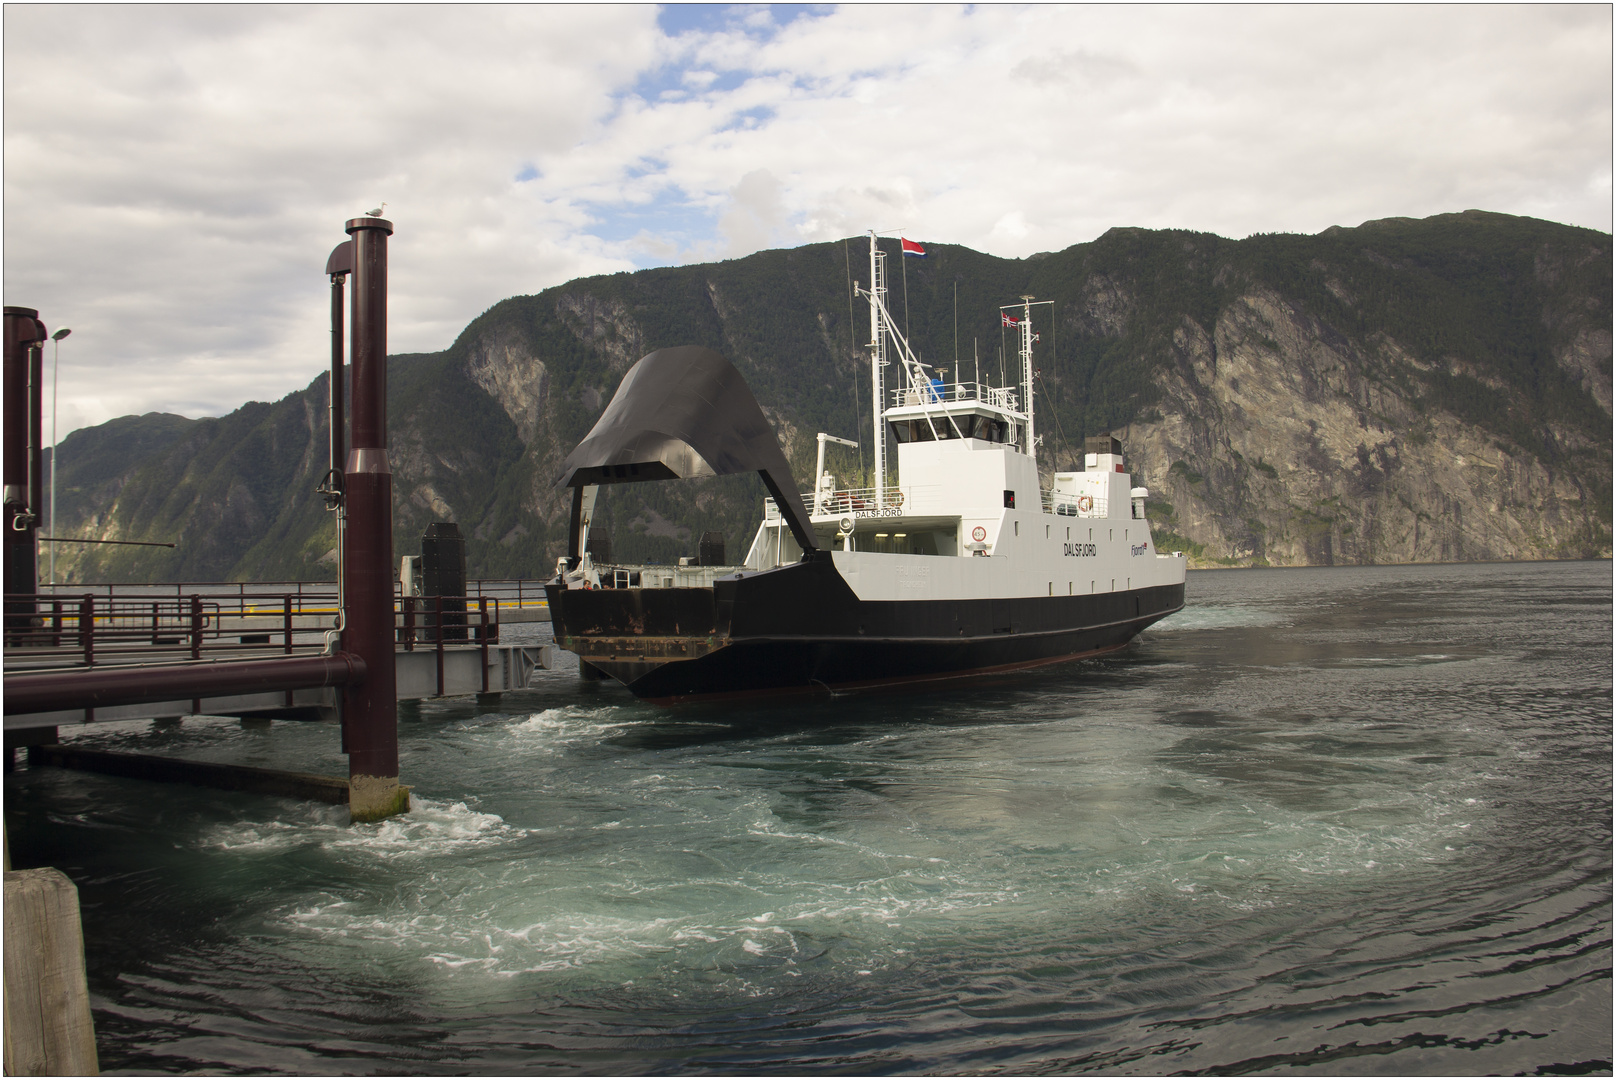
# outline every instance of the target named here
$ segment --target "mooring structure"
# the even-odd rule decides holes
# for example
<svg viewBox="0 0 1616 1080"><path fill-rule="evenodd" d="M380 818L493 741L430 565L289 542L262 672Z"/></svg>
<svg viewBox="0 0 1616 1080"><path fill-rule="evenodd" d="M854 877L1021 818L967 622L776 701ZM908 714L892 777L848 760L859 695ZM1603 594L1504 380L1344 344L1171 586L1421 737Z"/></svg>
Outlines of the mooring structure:
<svg viewBox="0 0 1616 1080"><path fill-rule="evenodd" d="M393 604L392 477L387 445L386 348L388 243L393 224L379 217L362 216L346 222L353 275L351 339L353 385L349 447L338 487L341 629L341 649L363 659L368 677L345 684L342 714L343 749L349 757L350 813L355 820L373 820L409 809L409 791L399 783ZM333 319L333 403L341 374L336 355L341 329ZM333 414L333 431L340 425Z"/></svg>
<svg viewBox="0 0 1616 1080"><path fill-rule="evenodd" d="M333 251L325 267L332 287L331 463L320 492L337 518L339 573L336 621L320 654L138 663L89 669L93 660L5 674L5 695L8 735L14 713L49 715L165 701L284 693L289 708L297 691L328 688L339 690L342 748L350 761L346 797L352 821L371 821L409 810L409 790L399 780L397 635L394 601L391 468L388 456L386 350L388 242L394 225L379 217L361 216L345 222L346 240ZM62 644L61 610L43 614L37 574L38 528L43 516L41 386L43 345L49 334L36 309L5 307L4 544L5 634L8 648ZM350 313L351 395L344 394L344 287L352 276ZM95 633L94 608L72 614L80 635ZM483 690L489 690L486 617L481 665ZM444 692L442 644L437 648L438 692ZM292 653L291 617L287 616L286 653Z"/></svg>

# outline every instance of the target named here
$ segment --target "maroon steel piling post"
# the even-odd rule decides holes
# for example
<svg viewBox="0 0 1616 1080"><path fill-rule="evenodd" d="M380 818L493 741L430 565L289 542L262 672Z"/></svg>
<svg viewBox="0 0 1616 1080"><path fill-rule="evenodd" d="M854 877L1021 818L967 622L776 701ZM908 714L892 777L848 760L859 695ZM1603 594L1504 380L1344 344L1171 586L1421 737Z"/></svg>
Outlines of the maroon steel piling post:
<svg viewBox="0 0 1616 1080"><path fill-rule="evenodd" d="M488 693L488 647L489 643L488 632L488 619L487 598L479 596L479 607L481 626L479 636L481 640L480 656L482 672L481 679L483 693Z"/></svg>
<svg viewBox="0 0 1616 1080"><path fill-rule="evenodd" d="M79 632L80 642L84 655L84 662L86 666L92 666L94 662L93 642L94 628L94 598L92 594L85 594L81 600L79 612Z"/></svg>
<svg viewBox="0 0 1616 1080"><path fill-rule="evenodd" d="M445 635L443 629L443 597L440 595L434 598L436 607L435 624L436 666L437 696L444 697L444 647Z"/></svg>
<svg viewBox="0 0 1616 1080"><path fill-rule="evenodd" d="M283 652L289 656L293 651L293 601L290 593L283 593ZM295 702L294 691L288 688L285 692L284 702L287 708L292 708Z"/></svg>
<svg viewBox="0 0 1616 1080"><path fill-rule="evenodd" d="M193 593L190 604L190 639L191 657L194 661L200 658L203 634L202 602L199 595Z"/></svg>
<svg viewBox="0 0 1616 1080"><path fill-rule="evenodd" d="M392 480L387 450L386 393L387 241L393 226L381 218L360 217L345 224L352 243L351 343L352 377L349 450L343 479L344 549L341 554L345 597L343 649L362 658L368 676L344 692L343 722L350 767L350 816L353 821L377 820L409 809L408 788L399 785L393 595Z"/></svg>
<svg viewBox="0 0 1616 1080"><path fill-rule="evenodd" d="M5 628L10 633L25 631L31 626L36 609L32 597L38 592L37 565L37 536L40 512L39 374L46 331L33 308L4 307L4 369L3 478L4 490L3 591L9 598L5 603Z"/></svg>

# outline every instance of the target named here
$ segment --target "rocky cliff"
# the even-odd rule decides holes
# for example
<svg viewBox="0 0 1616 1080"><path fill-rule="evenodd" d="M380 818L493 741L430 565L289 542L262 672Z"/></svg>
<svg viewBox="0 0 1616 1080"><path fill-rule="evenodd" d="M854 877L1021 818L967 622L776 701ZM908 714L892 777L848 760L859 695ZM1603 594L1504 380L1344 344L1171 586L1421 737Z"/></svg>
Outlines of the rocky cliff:
<svg viewBox="0 0 1616 1080"><path fill-rule="evenodd" d="M1153 489L1152 517L1181 537L1199 565L1319 565L1610 556L1611 342L1608 301L1594 291L1572 298L1555 289L1568 268L1590 276L1593 290L1609 277L1610 257L1607 243L1518 252L1515 267L1494 265L1494 280L1461 308L1464 316L1432 311L1422 327L1356 326L1346 317L1363 299L1324 262L1312 261L1333 304L1312 304L1256 281L1222 306L1209 327L1186 317L1173 332L1171 360L1157 375L1162 398L1148 420L1130 426L1128 443ZM1471 319L1487 319L1497 312L1463 310L1491 303L1514 271L1517 285L1544 297L1491 350ZM1356 245L1373 244L1383 232L1402 241L1429 223L1463 231L1498 224L1476 213L1449 221L1372 223L1341 237ZM1410 261L1382 267L1394 277L1413 277L1408 293L1429 288L1430 270ZM1357 254L1372 265L1389 261L1369 245ZM1452 326L1456 341L1435 345L1440 326ZM1416 309L1397 321L1423 318Z"/></svg>
<svg viewBox="0 0 1616 1080"><path fill-rule="evenodd" d="M1305 236L1258 236L1237 242L1205 234L1116 229L1090 244L1016 261L937 243L894 284L893 303L923 358L997 383L1001 348L996 306L1028 292L1056 303L1041 344L1040 462L1046 472L1073 466L1083 435L1115 430L1145 485L1160 547L1187 549L1196 565L1320 565L1464 560L1609 557L1611 550L1611 236L1590 231L1475 211L1416 221L1399 219ZM459 521L475 576L547 576L564 548L568 497L552 486L563 457L588 430L630 365L656 347L707 344L736 362L771 420L805 488L818 430L860 437L867 449L831 465L848 482L867 474L869 413L864 314L847 303L861 248L856 241L766 252L730 262L591 278L494 306L442 353L389 360L396 550L407 555L430 520ZM90 547L58 553L58 571L80 580L328 578L334 554L331 521L312 492L325 468L327 391L323 375L304 391L209 421L131 417L75 434L63 444L62 534L179 541L176 550ZM600 514L622 559L671 562L715 528L738 557L757 525L762 489L751 477L612 488Z"/></svg>
<svg viewBox="0 0 1616 1080"><path fill-rule="evenodd" d="M1576 428L1548 420L1547 434L1564 454L1535 455L1443 410L1423 406L1417 395L1372 376L1377 362L1420 366L1391 340L1376 342L1367 350L1336 338L1292 303L1266 290L1254 290L1224 310L1210 331L1187 321L1174 335L1177 364L1161 378L1160 418L1129 426L1126 441L1154 496L1148 507L1159 526L1182 536L1197 564L1326 565L1609 556L1609 473L1576 468L1576 458L1604 449Z"/></svg>

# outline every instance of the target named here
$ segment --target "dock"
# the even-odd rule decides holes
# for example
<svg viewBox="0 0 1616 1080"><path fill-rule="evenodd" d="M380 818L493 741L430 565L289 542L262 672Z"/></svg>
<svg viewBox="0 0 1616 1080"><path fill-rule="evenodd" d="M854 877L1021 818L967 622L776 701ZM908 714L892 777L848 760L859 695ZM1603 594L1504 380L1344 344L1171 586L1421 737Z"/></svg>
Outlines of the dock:
<svg viewBox="0 0 1616 1080"><path fill-rule="evenodd" d="M326 654L338 610L334 584L301 582L260 585L209 583L161 587L101 586L75 597L54 594L38 603L39 616L27 634L11 634L3 663L9 690L26 686L29 676L120 673L138 681L145 670L192 673L199 687L222 666L271 657L318 657ZM548 620L548 605L531 586L476 582L476 594L462 597L395 597L395 686L398 701L495 694L527 688L535 672L554 667L554 645L501 643L499 628ZM175 719L193 715L338 722L342 687L329 685L195 694L128 703L44 709L7 704L4 720L7 748L56 742L61 729L109 721Z"/></svg>

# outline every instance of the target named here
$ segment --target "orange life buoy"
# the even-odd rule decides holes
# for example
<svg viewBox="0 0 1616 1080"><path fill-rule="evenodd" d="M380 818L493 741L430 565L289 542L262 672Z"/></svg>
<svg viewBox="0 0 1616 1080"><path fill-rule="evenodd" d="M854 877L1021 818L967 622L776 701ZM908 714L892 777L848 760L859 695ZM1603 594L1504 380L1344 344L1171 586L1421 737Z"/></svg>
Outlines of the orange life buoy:
<svg viewBox="0 0 1616 1080"><path fill-rule="evenodd" d="M1093 503L1093 498L1088 495L1080 495L1077 500L1078 509L1085 513L1092 509Z"/></svg>

